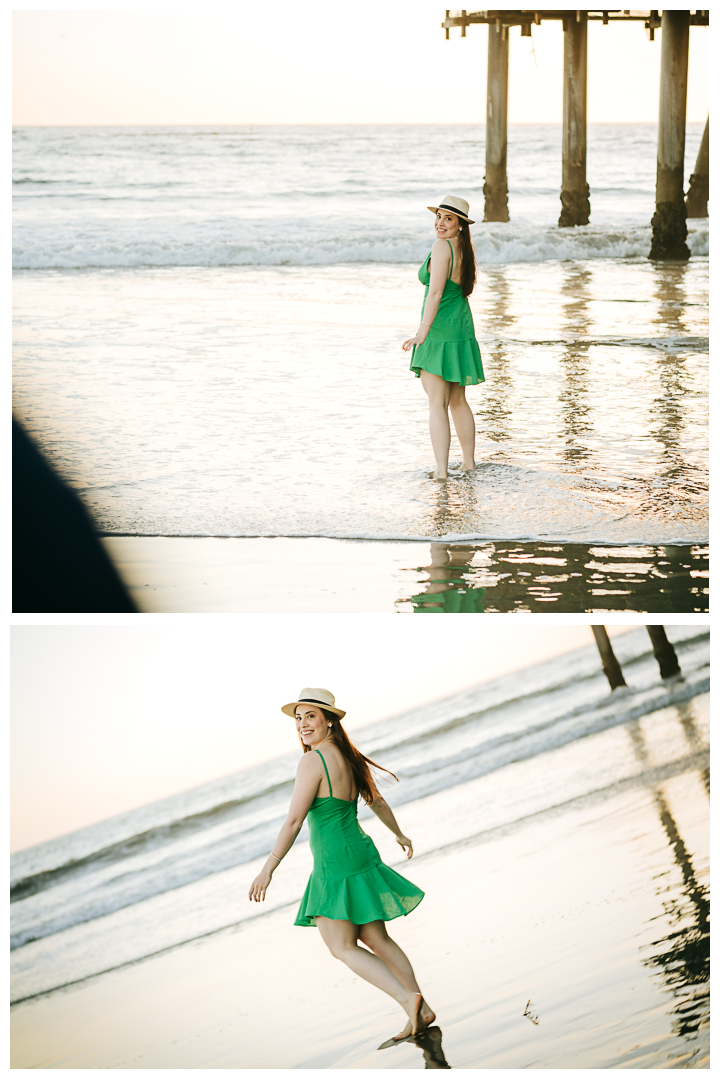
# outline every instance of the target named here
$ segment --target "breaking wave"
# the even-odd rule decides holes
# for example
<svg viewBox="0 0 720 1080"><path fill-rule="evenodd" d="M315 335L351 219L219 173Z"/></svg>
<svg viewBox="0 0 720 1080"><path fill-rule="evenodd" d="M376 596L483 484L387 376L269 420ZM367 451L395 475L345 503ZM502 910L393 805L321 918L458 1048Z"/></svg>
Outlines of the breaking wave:
<svg viewBox="0 0 720 1080"><path fill-rule="evenodd" d="M313 266L346 263L421 263L427 253L428 237L414 238L408 230L376 234L367 229L344 237L314 236L310 225L295 237L272 238L272 222L261 242L248 237L236 221L230 230L227 222L205 223L201 232L195 222L173 223L162 229L157 221L129 224L118 221L95 229L87 224L76 232L31 235L19 228L13 254L13 268L18 270L103 268L261 266ZM651 226L601 225L562 228L510 222L475 225L473 236L478 264L534 263L550 260L587 260L609 258L645 258L650 250ZM709 255L709 219L699 219L689 227L688 245L694 258Z"/></svg>

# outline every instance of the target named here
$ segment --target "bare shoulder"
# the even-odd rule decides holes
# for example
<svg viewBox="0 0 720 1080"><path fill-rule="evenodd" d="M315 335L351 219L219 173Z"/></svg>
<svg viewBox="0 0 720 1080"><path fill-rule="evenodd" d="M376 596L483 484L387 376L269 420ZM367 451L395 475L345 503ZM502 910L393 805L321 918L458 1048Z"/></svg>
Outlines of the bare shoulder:
<svg viewBox="0 0 720 1080"><path fill-rule="evenodd" d="M321 768L319 759L317 754L313 752L303 753L298 763L296 774L297 778L310 779L318 775Z"/></svg>
<svg viewBox="0 0 720 1080"><path fill-rule="evenodd" d="M450 261L450 253L449 246L446 240L442 239L438 239L433 242L431 253L432 257L437 261Z"/></svg>

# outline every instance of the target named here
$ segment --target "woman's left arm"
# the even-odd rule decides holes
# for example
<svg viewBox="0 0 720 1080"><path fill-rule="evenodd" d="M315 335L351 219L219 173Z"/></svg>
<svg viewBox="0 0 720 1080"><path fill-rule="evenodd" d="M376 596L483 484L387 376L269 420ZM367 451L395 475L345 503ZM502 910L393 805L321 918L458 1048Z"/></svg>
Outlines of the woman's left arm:
<svg viewBox="0 0 720 1080"><path fill-rule="evenodd" d="M299 761L294 790L287 817L272 848L274 855L269 855L262 869L253 882L249 891L249 899L259 902L265 899L265 894L272 878L273 872L293 845L318 790L320 779L317 769L316 755L307 754Z"/></svg>
<svg viewBox="0 0 720 1080"><path fill-rule="evenodd" d="M396 820L392 810L389 805L382 797L378 795L374 799L372 804L370 804L370 808L383 823L395 836L397 842L406 852L408 860L413 857L413 850L412 841L402 833Z"/></svg>

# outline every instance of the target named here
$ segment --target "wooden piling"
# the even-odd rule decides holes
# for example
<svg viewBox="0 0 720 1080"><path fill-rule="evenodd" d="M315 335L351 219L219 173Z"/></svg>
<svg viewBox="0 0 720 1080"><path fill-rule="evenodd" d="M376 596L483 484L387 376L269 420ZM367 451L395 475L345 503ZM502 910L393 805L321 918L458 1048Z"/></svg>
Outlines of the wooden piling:
<svg viewBox="0 0 720 1080"><path fill-rule="evenodd" d="M686 201L687 218L703 218L708 216L708 209L707 204L709 196L709 116L706 123L699 150L694 171L691 176Z"/></svg>
<svg viewBox="0 0 720 1080"><path fill-rule="evenodd" d="M564 21L563 123L561 213L557 224L562 227L588 224L590 217L589 186L586 179L587 135L587 12L578 11L575 18L568 16Z"/></svg>
<svg viewBox="0 0 720 1080"><path fill-rule="evenodd" d="M627 685L620 665L614 653L605 626L601 625L592 625L591 627L601 658L602 668L608 680L611 691Z"/></svg>
<svg viewBox="0 0 720 1080"><path fill-rule="evenodd" d="M485 199L484 221L509 222L507 176L507 135L509 35L503 33L503 27L497 23L488 25L488 57L487 80L485 180L483 191Z"/></svg>
<svg viewBox="0 0 720 1080"><path fill-rule="evenodd" d="M661 69L657 159L656 208L652 221L652 242L649 259L689 260L690 252L687 243L686 209L683 190L690 11L663 10L662 21Z"/></svg>
<svg viewBox="0 0 720 1080"><path fill-rule="evenodd" d="M647 625L647 629L651 640L655 657L659 665L661 678L666 679L681 675L681 670L674 647L669 641L664 626L655 626Z"/></svg>

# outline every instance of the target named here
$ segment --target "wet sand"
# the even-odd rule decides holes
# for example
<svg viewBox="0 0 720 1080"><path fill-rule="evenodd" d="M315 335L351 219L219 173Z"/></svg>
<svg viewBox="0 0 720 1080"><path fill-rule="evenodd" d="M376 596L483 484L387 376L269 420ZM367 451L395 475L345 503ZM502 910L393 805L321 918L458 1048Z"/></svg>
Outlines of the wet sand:
<svg viewBox="0 0 720 1080"><path fill-rule="evenodd" d="M318 538L111 536L103 541L142 612L369 612L430 613L509 612L706 612L708 608L708 547L614 546L505 541L472 544L347 540Z"/></svg>
<svg viewBox="0 0 720 1080"><path fill-rule="evenodd" d="M399 1008L328 955L316 931L292 926L296 903L142 961L14 1006L12 1014L13 1068L441 1068L440 1050L452 1068L708 1068L708 758L705 737L710 703L705 695L577 743L576 783L585 794L437 851L419 851L406 873L427 892L417 911L392 923L391 932L412 958L428 1000L438 1013L436 1028L422 1048L412 1043L376 1049L403 1024ZM622 737L637 771L613 782L604 775L598 749ZM407 808L408 826L420 838L423 800ZM238 895L239 910L249 901Z"/></svg>

